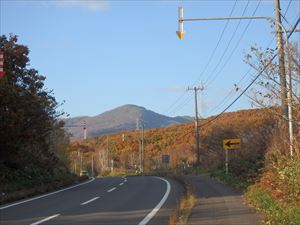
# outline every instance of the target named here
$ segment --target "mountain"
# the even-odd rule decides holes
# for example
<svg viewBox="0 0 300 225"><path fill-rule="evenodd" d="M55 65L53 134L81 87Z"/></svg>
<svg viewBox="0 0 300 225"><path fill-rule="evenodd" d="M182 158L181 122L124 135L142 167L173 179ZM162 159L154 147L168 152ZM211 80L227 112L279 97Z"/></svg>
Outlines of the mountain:
<svg viewBox="0 0 300 225"><path fill-rule="evenodd" d="M82 126L85 120L87 124L87 136L89 137L98 136L106 134L113 133L126 130L135 130L136 126L137 120L143 121L145 129L154 128L166 127L171 125L191 122L194 118L186 116L169 117L156 113L143 107L128 104L103 113L94 117L84 116L77 117L65 119L65 126L72 135L71 140L79 140L83 138L83 130Z"/></svg>

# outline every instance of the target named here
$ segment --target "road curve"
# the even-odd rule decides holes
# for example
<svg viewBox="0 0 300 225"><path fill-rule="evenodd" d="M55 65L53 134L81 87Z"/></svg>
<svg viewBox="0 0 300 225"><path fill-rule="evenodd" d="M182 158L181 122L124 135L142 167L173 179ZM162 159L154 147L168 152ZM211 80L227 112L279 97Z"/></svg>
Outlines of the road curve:
<svg viewBox="0 0 300 225"><path fill-rule="evenodd" d="M176 182L156 177L141 177L130 177L126 178L120 177L97 179L89 183L35 199L31 201L22 201L18 204L0 206L0 217L1 225L36 225L40 224L47 225L51 224L68 225L86 224L90 225L94 224L117 225L129 224L142 225L160 225L167 224L170 216L175 209L181 195L181 189Z"/></svg>

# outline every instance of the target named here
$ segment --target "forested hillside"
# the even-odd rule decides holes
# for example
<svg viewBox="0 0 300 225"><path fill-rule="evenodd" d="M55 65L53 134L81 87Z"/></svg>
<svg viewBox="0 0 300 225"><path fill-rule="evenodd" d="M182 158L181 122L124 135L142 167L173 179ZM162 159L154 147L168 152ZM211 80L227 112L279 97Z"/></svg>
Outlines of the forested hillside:
<svg viewBox="0 0 300 225"><path fill-rule="evenodd" d="M242 141L242 149L230 152L230 157L232 162L232 171L238 174L242 171L233 169L233 167L238 167L240 163L246 164L247 159L250 166L252 163L263 164L265 152L276 127L276 118L270 115L267 109L258 109L256 110L245 110L225 114L215 122L209 122L213 117L200 121L201 166L210 169L216 169L224 166L224 160L223 139L234 138L240 138ZM132 170L138 168L140 163L139 142L141 138L141 131L132 131L130 132L118 133L113 135L91 138L86 141L78 141L72 143L71 161L74 169L78 163L80 152L82 152L84 161L84 166L90 170L92 155L94 158L95 172L100 174L110 168L107 168L113 158L115 170ZM172 168L178 167L191 166L195 161L195 152L194 123L179 125L167 128L145 130L144 153L144 161L145 169L148 170L168 166ZM170 165L163 165L161 159L164 154L170 155Z"/></svg>

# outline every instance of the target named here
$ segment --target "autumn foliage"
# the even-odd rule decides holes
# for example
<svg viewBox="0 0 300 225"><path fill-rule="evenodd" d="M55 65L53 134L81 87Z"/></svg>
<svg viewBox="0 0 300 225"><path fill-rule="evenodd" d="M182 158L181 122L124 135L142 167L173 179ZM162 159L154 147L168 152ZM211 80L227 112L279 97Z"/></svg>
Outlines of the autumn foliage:
<svg viewBox="0 0 300 225"><path fill-rule="evenodd" d="M223 139L234 138L240 138L242 142L241 150L232 150L229 155L231 163L230 172L243 176L249 176L250 180L263 165L265 152L275 130L277 125L276 118L271 115L268 110L257 109L255 110L244 110L225 114L213 122L209 123L213 117L205 119L200 122L201 166L208 169L224 168L224 158ZM111 165L111 160L114 160L114 170L135 170L139 168L140 162L139 142L141 137L141 131L127 131L127 132L91 138L86 141L77 141L72 143L70 153L74 171L79 171L79 155L82 153L85 168L91 169L91 160L94 159L94 172L100 174L104 171L109 170ZM145 130L145 135L144 166L146 171L166 167L176 168L177 167L188 167L193 165L196 159L194 129L194 123L178 125L165 128ZM170 163L167 165L162 163L162 155L170 154Z"/></svg>

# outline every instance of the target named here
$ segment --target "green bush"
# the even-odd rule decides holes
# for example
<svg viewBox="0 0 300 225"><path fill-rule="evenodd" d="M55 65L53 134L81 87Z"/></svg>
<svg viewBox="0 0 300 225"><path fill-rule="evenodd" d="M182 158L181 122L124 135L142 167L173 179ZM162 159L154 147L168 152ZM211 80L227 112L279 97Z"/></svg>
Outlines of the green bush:
<svg viewBox="0 0 300 225"><path fill-rule="evenodd" d="M268 192L258 185L254 185L249 188L246 197L250 203L263 213L264 219L265 224L274 225L300 225L300 205L292 204L285 204L277 200Z"/></svg>
<svg viewBox="0 0 300 225"><path fill-rule="evenodd" d="M291 157L279 153L275 153L270 155L267 170L268 177L267 175L265 179L266 180L273 185L269 189L280 191L282 200L286 202L296 203L300 204L300 158L298 157L291 158Z"/></svg>

